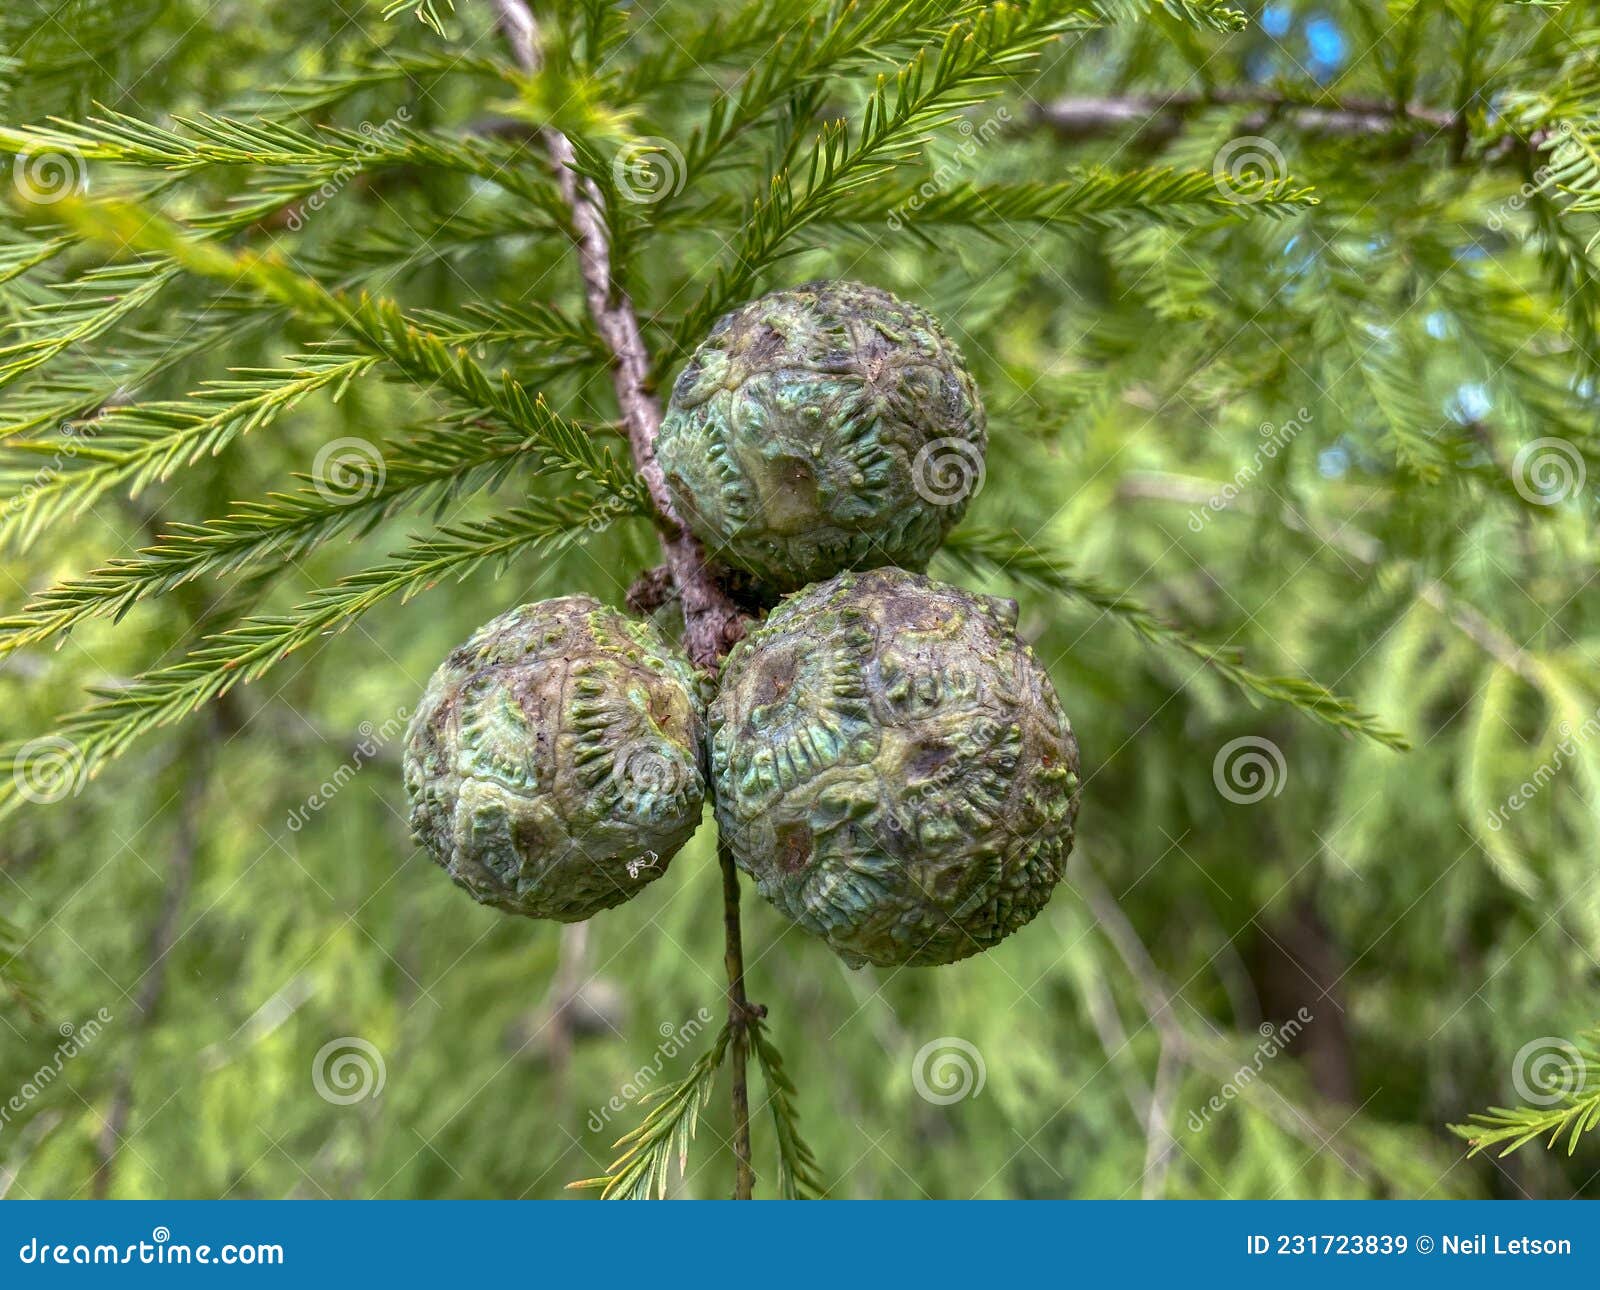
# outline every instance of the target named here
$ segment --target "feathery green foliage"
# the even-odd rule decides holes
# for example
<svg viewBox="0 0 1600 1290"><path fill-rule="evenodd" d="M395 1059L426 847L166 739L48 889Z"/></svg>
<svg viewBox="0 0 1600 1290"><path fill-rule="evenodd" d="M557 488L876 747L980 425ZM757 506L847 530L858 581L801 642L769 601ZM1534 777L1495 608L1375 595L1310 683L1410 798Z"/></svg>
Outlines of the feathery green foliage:
<svg viewBox="0 0 1600 1290"><path fill-rule="evenodd" d="M219 453L238 436L263 428L308 394L327 389L337 393L380 361L368 355L353 358L297 356L291 369L242 371L229 380L211 382L186 400L108 409L91 421L68 425L59 439L15 439L10 446L10 461L0 460L0 477L17 489L17 502L0 517L0 539L11 537L24 544L57 520L76 517L110 489L124 486L131 495L206 455ZM43 458L50 463L29 488L30 466Z"/></svg>
<svg viewBox="0 0 1600 1290"><path fill-rule="evenodd" d="M495 483L522 462L541 454L540 440L510 431L488 431L472 438L456 433L421 433L382 455L383 478L355 495L344 494L322 477L294 494L271 494L263 502L243 503L227 517L197 525L176 524L154 544L131 558L117 558L83 576L43 591L16 615L0 620L0 654L51 639L87 618L99 616L118 618L142 600L167 593L204 575L249 572L271 564L284 569L339 533L352 528L363 531L403 509L418 510Z"/></svg>
<svg viewBox="0 0 1600 1290"><path fill-rule="evenodd" d="M1310 190L1297 187L1287 178L1249 184L1233 194L1220 190L1211 171L1177 172L1157 169L1122 173L1094 170L1067 181L979 185L963 182L925 196L915 186L879 187L836 205L822 224L898 227L900 221L916 230L928 225L965 227L998 238L1010 226L1035 224L1060 227L1120 228L1147 221L1167 226L1196 222L1222 215L1284 217L1316 203Z"/></svg>
<svg viewBox="0 0 1600 1290"><path fill-rule="evenodd" d="M973 528L952 533L942 553L978 572L999 573L1046 592L1079 600L1129 627L1148 642L1184 651L1247 693L1290 705L1335 728L1359 733L1402 752L1410 746L1404 736L1387 728L1379 719L1314 682L1300 678L1265 676L1242 665L1237 649L1212 646L1195 639L1187 630L1158 618L1137 601L1075 571L1064 561L1046 555L1013 535Z"/></svg>
<svg viewBox="0 0 1600 1290"><path fill-rule="evenodd" d="M1085 753L1078 856L1093 862L1122 921L1066 886L1027 933L951 972L844 974L758 902L747 902L750 990L771 1012L750 1026L759 1192L783 1195L1568 1195L1594 1192L1593 1035L1519 1109L1498 1109L1528 1037L1591 1026L1600 919L1592 858L1600 831L1600 603L1593 594L1600 473L1600 94L1592 4L1230 6L1215 0L737 0L537 5L545 65L525 74L484 2L269 0L231 24L201 0L17 0L0 11L0 688L7 848L0 858L0 1080L15 1087L102 1002L120 1018L0 1145L13 1195L71 1195L99 1172L112 1195L551 1195L586 1173L608 1194L724 1195L729 1112L710 1096L730 1040L726 1030L613 1151L609 1103L659 1033L721 992L709 827L641 899L571 938L464 906L409 840L396 742L431 669L481 623L518 602L584 590L615 606L659 559L650 504L618 428L612 362L576 270L574 229L539 130L568 132L581 185L599 194L618 282L639 315L658 397L720 314L763 291L819 277L860 278L928 306L967 355L991 417L984 485L936 573L1020 599L1022 630L1054 677ZM384 1098L358 1111L317 1098L306 1072L329 1039L358 1034L387 1058ZM969 1042L987 1062L982 1092L947 1106L918 1089L918 1057L940 1036ZM1257 796L1227 786L1220 759L1242 742L1272 770ZM1151 1153L1150 1092L1164 1066L1178 1151ZM1523 1146L1514 1176L1462 1155L1450 1125L1480 1153ZM1266 1061L1257 1044L1304 1008L1314 1020ZM101 1124L117 1104L133 1110L109 1164ZM1219 1086L1248 1068L1250 1091L1212 1113ZM136 1022L128 1000L154 977L155 1008ZM572 1005L529 1015L543 984Z"/></svg>
<svg viewBox="0 0 1600 1290"><path fill-rule="evenodd" d="M776 1194L783 1199L818 1199L826 1193L820 1167L811 1149L800 1134L796 1104L797 1089L785 1071L781 1055L766 1034L764 1027L757 1018L748 1023L750 1043L761 1067L777 1141L779 1164Z"/></svg>
<svg viewBox="0 0 1600 1290"><path fill-rule="evenodd" d="M445 16L454 13L454 0L386 0L382 15L388 20L402 15L416 18L442 35L447 33L444 24Z"/></svg>
<svg viewBox="0 0 1600 1290"><path fill-rule="evenodd" d="M1579 1044L1542 1040L1533 1042L1545 1048L1544 1057L1557 1064L1537 1072L1534 1091L1530 1094L1539 1104L1511 1109L1496 1107L1485 1113L1474 1113L1469 1124L1451 1126L1451 1130L1470 1143L1473 1154L1502 1146L1498 1154L1502 1157L1543 1136L1550 1148L1557 1148L1565 1136L1567 1155L1576 1154L1581 1136L1600 1125L1600 1089L1591 1072L1600 1066L1600 1029L1581 1034Z"/></svg>
<svg viewBox="0 0 1600 1290"><path fill-rule="evenodd" d="M36 975L26 956L27 942L21 932L4 918L0 916L0 998L6 1011L20 1011L28 1017L37 1020L43 1015Z"/></svg>
<svg viewBox="0 0 1600 1290"><path fill-rule="evenodd" d="M640 1100L651 1106L641 1124L614 1143L622 1151L602 1176L569 1183L569 1189L599 1189L602 1199L666 1199L675 1158L680 1178L687 1172L689 1145L715 1089L716 1078L728 1049L732 1031L725 1025L707 1052L698 1057L683 1080L657 1092L646 1093Z"/></svg>
<svg viewBox="0 0 1600 1290"><path fill-rule="evenodd" d="M463 579L487 562L501 562L531 550L545 550L606 526L613 513L601 500L573 497L558 503L531 504L489 519L459 523L416 538L387 563L353 574L315 593L285 614L255 615L202 642L180 662L145 674L118 689L100 692L96 702L62 719L57 728L72 744L79 775L93 776L104 762L148 730L177 720L242 683L255 680L291 653L327 633L345 629L380 602L393 596L406 600L446 578ZM31 743L0 751L0 771L11 771L10 780L0 777L0 813L18 806Z"/></svg>
<svg viewBox="0 0 1600 1290"><path fill-rule="evenodd" d="M805 178L795 185L788 166L771 178L769 191L754 202L730 253L675 329L672 345L661 355L664 363L674 361L707 331L714 320L747 294L752 283L790 250L786 244L803 228L829 216L844 199L918 156L929 132L954 122L961 111L984 101L1050 40L1079 23L1084 11L1079 0L1027 0L1023 4L1000 3L980 9L970 19L949 27L932 62L922 51L897 70L892 81L882 77L869 97L854 132L844 120L824 125L810 151L791 168Z"/></svg>

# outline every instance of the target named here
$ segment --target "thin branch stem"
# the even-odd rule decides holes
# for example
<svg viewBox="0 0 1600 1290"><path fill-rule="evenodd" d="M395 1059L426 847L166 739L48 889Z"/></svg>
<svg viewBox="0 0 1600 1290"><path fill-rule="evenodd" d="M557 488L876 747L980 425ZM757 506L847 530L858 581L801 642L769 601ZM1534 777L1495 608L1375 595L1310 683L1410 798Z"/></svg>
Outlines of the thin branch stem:
<svg viewBox="0 0 1600 1290"><path fill-rule="evenodd" d="M736 865L730 848L719 838L718 855L722 873L725 939L725 966L728 982L728 1002L731 1037L730 1051L732 1079L733 1145L736 1163L736 1181L734 1199L752 1199L754 1180L751 1147L747 1068L749 1047L748 1025L751 1017L763 1015L764 1010L752 1008L746 997L739 907L740 897Z"/></svg>
<svg viewBox="0 0 1600 1290"><path fill-rule="evenodd" d="M153 1024L164 997L170 959L181 936L180 926L193 884L196 857L202 841L201 825L213 745L230 737L244 725L235 694L222 694L207 712L207 720L188 736L180 763L184 768L184 781L162 905L149 937L148 965L138 982L132 1026L141 1043ZM135 1059L120 1069L108 1113L104 1116L96 1143L97 1165L90 1185L95 1200L109 1197L119 1156L133 1111ZM208 612L208 599L194 583L178 590L178 598L192 623L203 624ZM150 540L155 542L168 524L158 511L149 511L131 504Z"/></svg>
<svg viewBox="0 0 1600 1290"><path fill-rule="evenodd" d="M1107 1063L1117 1074L1125 1096L1137 1120L1142 1124L1147 1122L1150 1114L1152 1095L1132 1065L1132 1054L1128 1051L1130 1042L1110 991L1105 982L1097 976L1084 980L1082 988L1086 1011L1099 1039Z"/></svg>
<svg viewBox="0 0 1600 1290"><path fill-rule="evenodd" d="M17 1136L17 1144L12 1153L10 1162L0 1167L0 1201L6 1200L18 1176L30 1157L61 1124L65 1116L59 1111L53 1110L36 1115Z"/></svg>
<svg viewBox="0 0 1600 1290"><path fill-rule="evenodd" d="M1068 878L1131 976L1149 1023L1161 1043L1161 1052L1173 1060L1231 1085L1243 1068L1229 1051L1225 1038L1202 1014L1195 1013L1209 1033L1198 1033L1187 1028L1176 1007L1180 1003L1194 1012L1159 969L1128 916L1081 851L1069 860ZM1240 1095L1252 1102L1282 1130L1318 1150L1332 1154L1353 1176L1369 1179L1381 1177L1381 1169L1367 1151L1344 1140L1335 1145L1340 1129L1330 1130L1292 1102L1271 1082L1258 1078L1251 1082L1238 1084Z"/></svg>
<svg viewBox="0 0 1600 1290"><path fill-rule="evenodd" d="M677 514L654 448L663 413L650 383L650 361L633 303L614 277L602 195L573 169L575 154L569 138L557 128L546 127L538 131L572 218L572 228L589 312L612 358L612 381L635 464L658 513L665 561L678 591L685 622L685 648L697 667L714 669L723 653L743 635L743 617L711 568L704 551ZM520 67L531 77L543 67L537 22L524 0L494 0L502 29Z"/></svg>
<svg viewBox="0 0 1600 1290"><path fill-rule="evenodd" d="M612 358L612 381L636 469L644 481L658 515L665 562L684 614L686 651L694 665L710 671L744 632L743 617L711 568L703 550L676 512L654 446L663 415L650 383L651 362L631 299L614 277L602 194L574 169L575 155L570 139L559 129L546 127L538 131L572 218L572 229L589 313ZM733 1140L736 1163L735 1199L752 1199L754 1179L751 1149L748 1086L749 1021L762 1010L752 1010L745 993L737 871L730 851L719 841L719 859L722 869L731 1052ZM524 0L494 0L501 28L519 66L531 78L543 65L537 21Z"/></svg>

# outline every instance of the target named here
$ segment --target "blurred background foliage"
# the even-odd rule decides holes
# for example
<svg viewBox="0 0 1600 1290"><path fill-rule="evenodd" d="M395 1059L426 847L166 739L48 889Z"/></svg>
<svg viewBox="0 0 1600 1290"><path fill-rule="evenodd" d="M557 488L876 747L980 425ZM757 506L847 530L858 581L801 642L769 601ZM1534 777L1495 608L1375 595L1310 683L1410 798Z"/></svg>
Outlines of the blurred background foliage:
<svg viewBox="0 0 1600 1290"><path fill-rule="evenodd" d="M544 5L551 65L531 87L516 83L487 4L387 5L375 0L11 0L0 17L0 114L20 196L0 221L0 477L5 485L1 702L11 758L99 689L114 697L247 613L280 614L422 533L573 491L515 451L353 510L346 525L105 604L65 636L15 637L35 596L253 499L311 488L320 449L344 437L377 444L395 482L421 432L488 433L414 373L283 396L260 426L147 451L172 423L85 438L103 412L177 399L234 369L305 368L330 329L214 276L98 278L111 253L70 231L26 167L56 149L98 197L121 192L325 283L386 296L624 454L531 123L558 122L589 150L602 180L630 147L662 187L611 211L626 277L669 377L723 268L733 299L816 276L855 276L926 304L964 345L992 414L987 482L968 519L1244 657L1261 674L1314 677L1408 739L1403 753L1243 692L1202 661L1055 584L941 556L937 574L1014 596L1080 735L1086 767L1077 870L1039 921L992 952L949 969L852 972L747 894L750 994L768 1007L829 1192L842 1197L1594 1196L1597 1146L1476 1156L1448 1127L1489 1106L1592 1098L1593 1074L1551 1098L1526 1045L1575 1037L1596 1019L1600 774L1596 496L1597 5L1456 0L1290 0L1230 20L1219 5L1110 0L989 85L939 130L910 129L872 172L761 257L740 261L771 173L806 158L826 121L860 122L876 81L985 7L946 0L857 29L890 5L678 0ZM642 1110L624 1089L681 1075L713 1032L662 1058L663 1037L722 1004L719 882L709 821L666 878L580 932L503 917L458 893L407 836L396 729L438 660L481 622L521 601L583 589L615 604L656 557L649 524L629 517L558 550L526 550L314 636L271 672L140 738L53 803L8 800L0 847L0 1096L32 1088L0 1125L0 1192L15 1196L549 1196L601 1169ZM353 1036L380 1054L382 1090L346 1106L318 1095L312 1071L325 1044ZM982 1055L982 1091L945 1106L918 1095L918 1053L955 1036ZM716 1097L675 1194L728 1193L727 1107ZM1219 792L1213 759L1237 738L1271 741L1271 792L1245 803ZM159 128L193 140L212 111L219 156L147 156ZM114 147L47 122L130 117ZM1262 1037L1305 1013L1312 1019L1265 1060ZM758 1119L757 1167L771 1192L772 1129Z"/></svg>

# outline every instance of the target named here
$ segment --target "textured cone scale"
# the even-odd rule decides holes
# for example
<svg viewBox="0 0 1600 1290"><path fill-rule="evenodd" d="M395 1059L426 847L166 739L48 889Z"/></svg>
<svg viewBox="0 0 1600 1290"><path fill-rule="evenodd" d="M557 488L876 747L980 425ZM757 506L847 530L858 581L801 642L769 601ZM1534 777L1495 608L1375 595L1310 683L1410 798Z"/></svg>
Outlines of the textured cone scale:
<svg viewBox="0 0 1600 1290"><path fill-rule="evenodd" d="M573 596L521 606L484 625L437 669L409 726L404 766L413 830L451 877L482 903L532 917L578 922L630 898L661 873L700 823L704 791L699 755L703 737L702 710L692 671L652 625L625 617L587 597Z"/></svg>
<svg viewBox="0 0 1600 1290"><path fill-rule="evenodd" d="M977 390L956 347L926 311L873 287L847 282L819 282L767 295L723 317L677 379L656 448L675 502L694 532L720 559L749 571L774 590L789 590L847 569L887 566L922 569L982 481L987 431Z"/></svg>
<svg viewBox="0 0 1600 1290"><path fill-rule="evenodd" d="M1047 675L1015 630L1015 603L972 594L896 568L840 576L789 597L726 658L720 692L707 712L718 823L738 862L778 910L831 945L850 965L942 965L989 948L1037 915L1062 877L1077 811L1079 762L1076 741Z"/></svg>

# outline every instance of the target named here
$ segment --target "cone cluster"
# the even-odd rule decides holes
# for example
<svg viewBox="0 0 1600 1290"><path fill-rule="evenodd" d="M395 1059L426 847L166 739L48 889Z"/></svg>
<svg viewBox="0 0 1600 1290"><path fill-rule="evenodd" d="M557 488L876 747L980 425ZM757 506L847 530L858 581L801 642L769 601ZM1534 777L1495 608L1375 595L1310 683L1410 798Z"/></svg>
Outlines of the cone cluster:
<svg viewBox="0 0 1600 1290"><path fill-rule="evenodd" d="M1017 632L1016 604L937 582L920 573L982 479L985 430L979 395L958 351L927 312L870 286L818 282L762 298L722 319L679 377L657 447L675 502L714 556L745 571L778 604L725 658L709 704L690 665L656 627L577 596L512 609L477 632L436 671L408 731L405 770L415 832L442 866L479 901L532 917L577 921L629 899L661 874L698 826L708 794L731 854L773 906L855 966L945 964L989 948L1036 916L1063 875L1080 796L1077 742L1047 674Z"/></svg>

